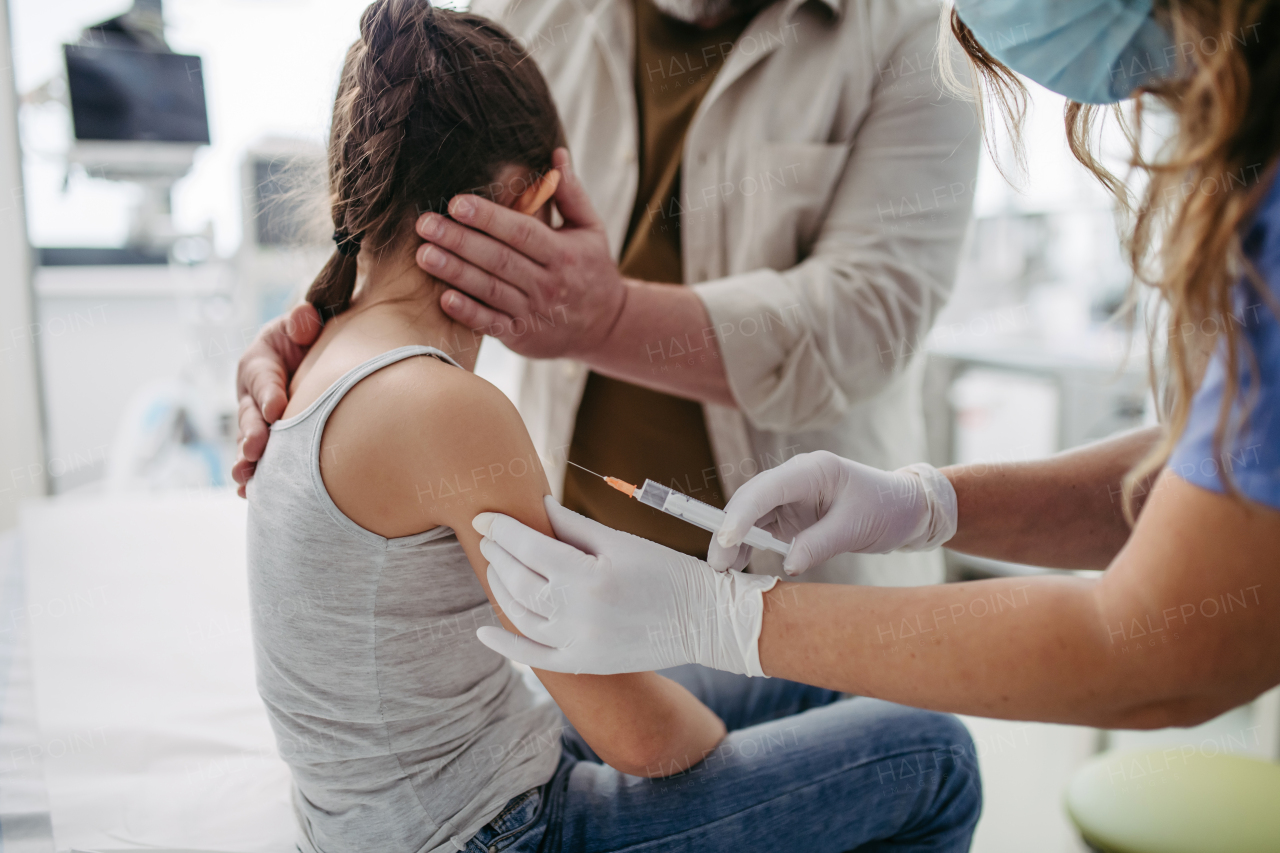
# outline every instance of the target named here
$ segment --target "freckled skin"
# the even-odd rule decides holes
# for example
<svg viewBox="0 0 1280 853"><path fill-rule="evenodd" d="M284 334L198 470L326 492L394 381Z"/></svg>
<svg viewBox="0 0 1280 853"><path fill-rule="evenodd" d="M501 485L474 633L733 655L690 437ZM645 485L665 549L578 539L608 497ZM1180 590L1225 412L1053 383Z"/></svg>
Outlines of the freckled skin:
<svg viewBox="0 0 1280 853"><path fill-rule="evenodd" d="M1035 576L909 588L881 588L781 583L765 594L765 614L759 644L762 667L767 674L924 708L974 715L1117 728L1152 728L1195 725L1250 700L1280 681L1280 597L1273 588L1280 568L1280 512L1192 486L1167 470L1153 483L1134 530L1121 528L1114 498L1132 452L1147 446L1135 433L1045 460L1018 464L1001 473L946 470L957 491L961 532L948 546L1007 560L1035 553L1034 562L1051 565L1107 565L1105 573L1092 577ZM914 644L899 627L927 626L932 613L946 628L945 642Z"/></svg>

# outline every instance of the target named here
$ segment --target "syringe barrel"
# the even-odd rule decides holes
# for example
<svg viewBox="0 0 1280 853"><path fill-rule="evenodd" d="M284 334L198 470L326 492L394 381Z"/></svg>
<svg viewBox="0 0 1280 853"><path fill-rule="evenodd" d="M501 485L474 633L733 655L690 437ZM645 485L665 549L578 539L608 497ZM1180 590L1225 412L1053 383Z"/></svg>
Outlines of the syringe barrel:
<svg viewBox="0 0 1280 853"><path fill-rule="evenodd" d="M637 491L634 496L640 502L659 510L663 510L667 499L674 491L651 480L646 480L642 488Z"/></svg>
<svg viewBox="0 0 1280 853"><path fill-rule="evenodd" d="M723 526L726 518L725 512L653 481L648 479L636 495L641 502L684 520L712 533L718 532ZM790 552L790 544L781 542L765 531L752 526L743 541L750 546L770 550L785 556Z"/></svg>

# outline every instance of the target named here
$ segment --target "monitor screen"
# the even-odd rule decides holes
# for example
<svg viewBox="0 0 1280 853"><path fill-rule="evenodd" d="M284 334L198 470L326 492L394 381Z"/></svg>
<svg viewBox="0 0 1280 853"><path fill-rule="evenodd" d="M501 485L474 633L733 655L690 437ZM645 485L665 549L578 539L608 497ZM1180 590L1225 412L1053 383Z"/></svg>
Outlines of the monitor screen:
<svg viewBox="0 0 1280 853"><path fill-rule="evenodd" d="M323 163L313 158L306 159L282 156L271 159L255 159L253 163L254 195L257 242L259 246L292 247L303 245L316 236L317 218L325 219L324 214L328 212Z"/></svg>
<svg viewBox="0 0 1280 853"><path fill-rule="evenodd" d="M75 137L79 140L149 141L207 144L210 140L200 57L196 56L84 45L64 45Z"/></svg>

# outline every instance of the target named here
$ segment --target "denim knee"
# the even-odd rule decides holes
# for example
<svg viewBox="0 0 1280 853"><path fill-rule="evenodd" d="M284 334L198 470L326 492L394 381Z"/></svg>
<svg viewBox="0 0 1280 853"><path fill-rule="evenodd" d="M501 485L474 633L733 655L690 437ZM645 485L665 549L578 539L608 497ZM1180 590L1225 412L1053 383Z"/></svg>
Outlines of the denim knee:
<svg viewBox="0 0 1280 853"><path fill-rule="evenodd" d="M936 794L950 801L957 807L964 801L969 801L965 808L976 815L981 807L981 785L975 744L968 730L958 718L951 714L906 707L891 706L895 710L889 717L894 728L893 741L911 750L916 756L909 767L898 765L889 767L888 778L899 784L906 782L904 772L911 769L920 775L911 778L912 786L933 787Z"/></svg>
<svg viewBox="0 0 1280 853"><path fill-rule="evenodd" d="M941 772L938 795L947 801L947 810L956 824L974 826L982 810L982 786L974 741L966 726L955 715L921 710L919 723L935 744L935 760Z"/></svg>
<svg viewBox="0 0 1280 853"><path fill-rule="evenodd" d="M939 748L943 748L957 760L963 759L976 767L976 748L970 732L961 720L953 714L930 711L918 711L921 718L918 723L923 730L928 730L939 744Z"/></svg>

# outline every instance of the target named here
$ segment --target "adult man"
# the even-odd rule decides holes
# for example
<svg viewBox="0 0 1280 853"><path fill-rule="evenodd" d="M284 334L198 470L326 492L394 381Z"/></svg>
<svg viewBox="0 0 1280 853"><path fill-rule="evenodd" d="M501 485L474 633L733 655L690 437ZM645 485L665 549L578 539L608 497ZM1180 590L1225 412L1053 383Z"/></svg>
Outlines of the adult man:
<svg viewBox="0 0 1280 853"><path fill-rule="evenodd" d="M460 196L447 217L424 216L419 264L460 290L441 298L445 312L527 356L519 405L562 501L583 514L695 555L705 554L709 536L618 495L565 461L633 481L650 478L719 506L747 478L798 453L822 448L886 469L923 456L919 347L948 293L969 213L980 133L970 106L940 96L933 78L939 7L927 0L481 0L475 10L501 20L537 60L555 95L574 160L574 177L556 197L566 225L559 231L512 228L512 220L485 200ZM937 554L842 555L807 573L807 580L903 585L941 580ZM754 558L753 571L779 573L773 554ZM244 454L260 453L251 434Z"/></svg>

